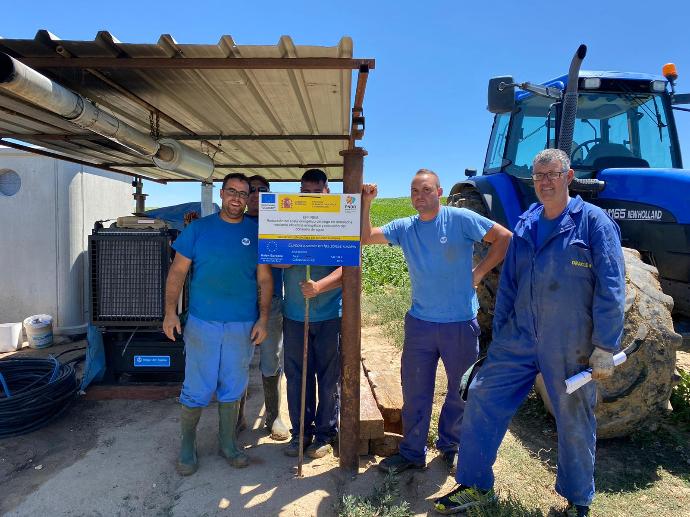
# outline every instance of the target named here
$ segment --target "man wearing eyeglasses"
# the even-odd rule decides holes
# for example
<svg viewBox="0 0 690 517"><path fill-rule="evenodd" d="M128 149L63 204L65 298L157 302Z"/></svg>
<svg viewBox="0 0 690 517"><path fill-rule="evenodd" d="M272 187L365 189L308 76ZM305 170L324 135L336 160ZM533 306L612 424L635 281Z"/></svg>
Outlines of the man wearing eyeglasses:
<svg viewBox="0 0 690 517"><path fill-rule="evenodd" d="M185 377L180 397L182 438L177 470L182 475L191 475L197 470L196 431L202 408L208 405L215 392L218 402L220 451L232 467L246 467L250 460L238 447L236 431L240 400L248 384L249 366L255 347L266 338L272 297L273 283L270 265L258 265L258 233L257 222L243 216L249 195L249 181L244 174L230 173L224 179L220 195L222 202L221 212L193 221L173 243L176 255L167 277L165 315L163 330L170 340L175 340L174 332L181 333L181 325L175 308L187 274L191 269L189 315L184 331L186 360Z"/></svg>
<svg viewBox="0 0 690 517"><path fill-rule="evenodd" d="M379 470L398 473L408 469L426 468L427 437L429 430L438 360L442 359L448 380L448 390L439 419L436 445L449 471L453 472L456 462L458 445L461 441L460 426L463 416L464 404L458 390L461 376L478 358L480 329L476 318L479 305L474 288L490 270L501 262L510 239L510 232L499 224L469 210L441 205L442 189L436 172L421 168L414 176L410 186L411 202L419 215L394 220L379 228L371 228L370 206L377 193L377 185L365 184L362 190L362 240L364 244L388 244L401 246L408 266L412 290L412 305L405 317L403 353L401 360L401 378L403 397L402 419L403 436L398 453L379 462ZM491 245L485 258L473 268L473 244L482 241ZM451 301L440 293L452 293Z"/></svg>
<svg viewBox="0 0 690 517"><path fill-rule="evenodd" d="M262 342L259 350L266 415L265 420L265 427L270 434L271 438L277 441L287 440L290 436L287 428L280 417L280 383L283 361L282 318L283 284L283 271L279 268L271 268L273 277L273 295L266 339ZM260 175L256 175L249 178L249 195L245 217L258 222L260 193L265 192L270 192L270 185L267 179ZM244 411L246 391L240 405L240 414L238 420L238 432L246 426Z"/></svg>
<svg viewBox="0 0 690 517"><path fill-rule="evenodd" d="M569 198L568 187L574 176L567 153L553 148L538 153L533 162L534 188L540 203L532 205L520 218L504 262L497 295L493 324L493 339L485 362L470 385L462 428L463 441L460 446L456 489L435 501L435 509L442 514L458 513L493 498L493 467L498 449L513 415L529 393L537 374L541 373L553 407L558 431L558 465L556 491L568 501L567 516L587 517L594 494L594 471L596 432L595 416L596 384L591 382L571 394L565 394L565 379L591 366L593 379L605 379L613 373L613 354L618 350L623 329L625 294L624 262L618 226L603 210L578 198Z"/></svg>
<svg viewBox="0 0 690 517"><path fill-rule="evenodd" d="M331 452L338 430L340 361L340 337L342 306L342 267L328 266L310 266L311 278L306 280L306 266L289 266L284 269L283 337L287 396L292 438L283 451L288 456L295 457L299 455L299 439L303 358L305 307L305 299L309 299L308 351L304 430L304 451L309 458L321 458ZM309 169L302 175L300 187L301 193L326 194L330 192L326 173L319 169Z"/></svg>

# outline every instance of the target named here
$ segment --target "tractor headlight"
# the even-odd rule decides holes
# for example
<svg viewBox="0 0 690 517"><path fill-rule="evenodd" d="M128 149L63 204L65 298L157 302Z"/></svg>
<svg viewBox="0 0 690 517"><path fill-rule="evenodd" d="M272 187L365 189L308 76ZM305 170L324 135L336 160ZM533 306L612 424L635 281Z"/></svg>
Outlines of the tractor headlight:
<svg viewBox="0 0 690 517"><path fill-rule="evenodd" d="M583 83L583 89L596 89L600 88L601 84L601 79L599 78L593 78L589 77L591 78L584 78Z"/></svg>
<svg viewBox="0 0 690 517"><path fill-rule="evenodd" d="M655 81L651 81L651 86L650 84L651 91L659 93L664 92L666 87L666 81L660 80L653 80Z"/></svg>

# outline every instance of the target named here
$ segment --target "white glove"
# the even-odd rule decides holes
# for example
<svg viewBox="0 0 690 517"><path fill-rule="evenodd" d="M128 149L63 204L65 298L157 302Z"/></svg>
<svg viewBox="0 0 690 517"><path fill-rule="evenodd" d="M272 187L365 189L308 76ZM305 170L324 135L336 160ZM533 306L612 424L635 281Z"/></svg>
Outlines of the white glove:
<svg viewBox="0 0 690 517"><path fill-rule="evenodd" d="M600 380L608 378L613 374L614 365L613 354L600 348L595 347L589 359L589 364L592 369L592 379L596 380Z"/></svg>

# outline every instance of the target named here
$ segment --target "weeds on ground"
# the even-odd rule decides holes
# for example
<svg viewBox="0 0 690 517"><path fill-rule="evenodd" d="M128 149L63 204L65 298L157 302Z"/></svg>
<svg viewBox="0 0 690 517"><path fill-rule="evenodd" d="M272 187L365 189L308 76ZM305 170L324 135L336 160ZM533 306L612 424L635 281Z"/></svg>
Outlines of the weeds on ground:
<svg viewBox="0 0 690 517"><path fill-rule="evenodd" d="M400 497L397 477L389 473L384 479L382 485L374 487L371 495L367 497L348 495L342 496L336 508L337 513L339 517L408 517L412 516L410 505L407 501L401 501L396 504Z"/></svg>
<svg viewBox="0 0 690 517"><path fill-rule="evenodd" d="M499 493L499 497L494 500L485 499L483 505L468 509L465 514L468 517L544 517L544 515L540 510L526 508L516 497L509 493L506 495Z"/></svg>
<svg viewBox="0 0 690 517"><path fill-rule="evenodd" d="M404 318L411 305L411 293L409 283L398 287L387 286L370 293L365 292L362 298L362 309L364 313L375 316L378 324L382 325L386 332L390 337L393 344L402 349L404 334Z"/></svg>
<svg viewBox="0 0 690 517"><path fill-rule="evenodd" d="M690 424L690 372L687 372L680 368L679 367L680 381L673 389L670 399L671 404L673 408L673 412L671 416L672 420L679 423Z"/></svg>

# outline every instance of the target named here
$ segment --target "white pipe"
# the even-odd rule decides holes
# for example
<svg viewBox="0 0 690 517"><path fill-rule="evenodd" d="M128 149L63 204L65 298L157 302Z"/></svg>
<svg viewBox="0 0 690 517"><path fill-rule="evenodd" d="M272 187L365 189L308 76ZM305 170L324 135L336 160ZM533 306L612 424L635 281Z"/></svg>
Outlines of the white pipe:
<svg viewBox="0 0 690 517"><path fill-rule="evenodd" d="M183 171L200 179L205 180L213 175L214 167L214 163L207 155L193 150L181 144L175 140L164 138L159 140L161 147L167 151L152 157L155 164L162 169L174 171Z"/></svg>
<svg viewBox="0 0 690 517"><path fill-rule="evenodd" d="M98 108L91 100L71 91L4 53L0 52L0 87L29 102L33 103L69 120L83 128L115 141L144 156L152 158L155 164L162 169L180 172L204 180L212 175L214 168L213 161L206 155L170 139L157 140Z"/></svg>
<svg viewBox="0 0 690 517"><path fill-rule="evenodd" d="M572 376L565 380L566 390L566 394L571 394L592 380L592 369L590 368ZM627 358L625 352L620 352L613 357L614 366L617 366L623 363Z"/></svg>

